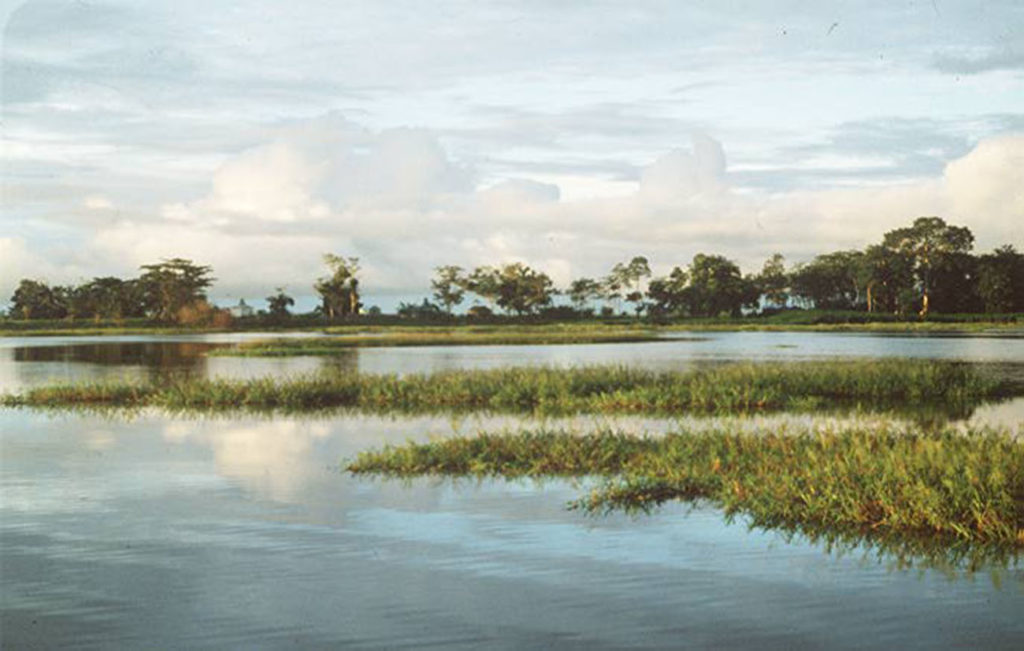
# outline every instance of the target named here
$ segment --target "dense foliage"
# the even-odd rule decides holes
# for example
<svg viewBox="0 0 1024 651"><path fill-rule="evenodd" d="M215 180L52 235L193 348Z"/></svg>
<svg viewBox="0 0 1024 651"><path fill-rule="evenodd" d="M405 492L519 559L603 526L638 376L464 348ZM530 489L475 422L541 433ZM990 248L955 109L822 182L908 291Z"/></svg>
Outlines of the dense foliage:
<svg viewBox="0 0 1024 651"><path fill-rule="evenodd" d="M981 256L970 255L974 237L968 228L949 225L937 217L920 217L909 227L898 228L886 233L881 243L869 246L863 251L842 251L819 255L808 263L798 266L791 274L791 292L800 304L825 309L857 309L873 312L900 314L918 313L923 319L933 312L950 313L1010 313L1024 310L1024 255L1007 245Z"/></svg>
<svg viewBox="0 0 1024 651"><path fill-rule="evenodd" d="M211 268L180 258L176 258L142 266L143 273L137 278L124 280L114 277L98 277L77 286L60 286L52 287L41 281L23 279L11 298L11 316L24 319L85 319L119 321L125 319L146 317L165 323L197 323L208 324L224 314L207 303L206 289L212 285Z"/></svg>

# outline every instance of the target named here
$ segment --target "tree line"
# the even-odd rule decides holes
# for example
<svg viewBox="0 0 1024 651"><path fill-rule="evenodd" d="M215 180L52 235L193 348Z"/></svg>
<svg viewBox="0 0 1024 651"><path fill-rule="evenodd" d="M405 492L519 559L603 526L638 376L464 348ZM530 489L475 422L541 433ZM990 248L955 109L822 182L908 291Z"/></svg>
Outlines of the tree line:
<svg viewBox="0 0 1024 651"><path fill-rule="evenodd" d="M743 275L735 262L721 255L696 254L688 265L675 266L668 275L653 278L647 257L639 256L615 265L604 278L579 278L572 281L564 293L577 313L618 314L624 301L638 317L645 312L652 317L702 317L739 316L746 311L780 310L790 307L864 311L925 318L931 310L944 313L1008 313L1024 311L1024 256L1008 244L984 255L971 255L974 237L969 228L951 225L937 217L920 217L911 224L885 233L881 241L862 250L843 250L818 255L810 261L786 270L784 257L777 253L767 259L759 273ZM555 291L549 277L518 262L500 267L480 267L468 272L457 266L438 266L432 285L437 303L416 306L418 313L428 310L451 312L470 292L494 307L519 315L550 309Z"/></svg>
<svg viewBox="0 0 1024 651"><path fill-rule="evenodd" d="M1024 313L1024 255L1008 244L983 255L972 255L974 237L969 228L951 225L937 217L920 217L910 225L886 232L880 241L861 250L843 250L820 254L810 261L787 269L782 254L773 254L758 273L743 275L735 262L721 255L697 253L687 265L677 265L665 276L653 277L648 259L640 255L614 265L603 278L577 278L561 291L546 273L519 262L467 270L455 265L438 266L431 281L432 296L418 304L401 303L396 314L415 319L446 318L472 294L478 300L466 312L471 316L488 316L499 310L517 316L540 314L554 318L619 315L627 309L638 317L646 314L653 318L741 316L744 312L764 312L796 307L927 317L928 313ZM189 325L225 325L232 320L228 312L209 303L206 291L213 283L212 268L180 257L142 266L137 278L98 277L79 285L50 286L40 280L22 279L10 300L10 317L22 319L87 319L116 321L135 317ZM327 254L323 257L329 273L313 283L321 301L314 314L331 321L362 315L358 258ZM279 288L267 300L266 318L272 322L288 320L294 299ZM566 295L569 304L555 305L556 295Z"/></svg>
<svg viewBox="0 0 1024 651"><path fill-rule="evenodd" d="M136 278L124 279L112 276L98 277L78 285L63 285L51 286L40 280L22 279L10 300L10 317L23 319L86 319L115 321L134 318L150 318L158 321L191 324L224 320L224 315L207 301L206 289L213 285L212 268L181 258L174 258L157 263L140 266L142 273Z"/></svg>
<svg viewBox="0 0 1024 651"><path fill-rule="evenodd" d="M136 278L98 277L78 285L49 285L44 281L22 278L10 299L9 317L17 319L34 320L90 319L96 321L122 321L126 319L146 319L170 324L224 327L230 324L233 318L229 310L215 306L208 299L207 291L214 283L211 266L198 264L185 258L173 258L140 267L141 274ZM358 314L362 305L359 299L358 259L326 254L324 260L331 273L318 279L313 287L323 299L316 311L331 320ZM272 323L286 321L291 315L290 309L296 301L279 287L273 295L266 297L268 309L261 317Z"/></svg>

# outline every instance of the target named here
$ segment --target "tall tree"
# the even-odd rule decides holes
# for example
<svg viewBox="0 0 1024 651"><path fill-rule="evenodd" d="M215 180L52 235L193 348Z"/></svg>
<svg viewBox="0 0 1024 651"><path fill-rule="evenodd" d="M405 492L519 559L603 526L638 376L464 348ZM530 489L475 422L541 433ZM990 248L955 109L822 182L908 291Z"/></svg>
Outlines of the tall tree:
<svg viewBox="0 0 1024 651"><path fill-rule="evenodd" d="M977 286L978 258L968 253L954 252L941 256L933 265L931 271L931 292L929 298L929 306L932 311L949 314L976 312L983 309Z"/></svg>
<svg viewBox="0 0 1024 651"><path fill-rule="evenodd" d="M291 315L288 307L295 305L294 298L286 294L283 287L278 287L273 295L266 297L269 315L276 320L287 320Z"/></svg>
<svg viewBox="0 0 1024 651"><path fill-rule="evenodd" d="M623 286L630 289L625 296L626 301L632 303L638 319L644 307L642 285L642 279L651 277L651 272L647 258L643 256L635 256L619 271Z"/></svg>
<svg viewBox="0 0 1024 651"><path fill-rule="evenodd" d="M44 282L22 278L10 300L12 317L24 319L54 319L66 317L68 308L59 293Z"/></svg>
<svg viewBox="0 0 1024 651"><path fill-rule="evenodd" d="M914 260L914 270L921 298L920 314L923 319L928 315L936 268L957 253L968 254L973 246L974 236L968 228L948 225L943 219L934 216L917 218L911 226L892 230L886 233L883 238L883 245L890 250L908 254Z"/></svg>
<svg viewBox="0 0 1024 651"><path fill-rule="evenodd" d="M464 280L464 288L482 298L492 306L496 305L500 294L499 289L501 282L501 272L496 268L489 266L482 266L474 269L472 273Z"/></svg>
<svg viewBox="0 0 1024 651"><path fill-rule="evenodd" d="M979 257L977 264L977 289L984 311L994 313L1024 312L1024 254L1016 251L1012 245L1006 245Z"/></svg>
<svg viewBox="0 0 1024 651"><path fill-rule="evenodd" d="M54 294L58 297L58 301L66 307L66 318L73 320L80 318L88 318L94 316L95 310L95 306L91 303L89 294L85 285L70 285L61 285L53 287Z"/></svg>
<svg viewBox="0 0 1024 651"><path fill-rule="evenodd" d="M611 306L607 306L607 303L614 303L616 312L620 311L620 302L623 296L622 291L626 285L619 265L616 265L608 276L602 279L600 285L601 297L606 303L606 310L612 310Z"/></svg>
<svg viewBox="0 0 1024 651"><path fill-rule="evenodd" d="M860 301L860 284L862 252L851 250L834 252L817 256L810 262L796 267L790 276L791 290L793 295L813 304L818 309L854 309Z"/></svg>
<svg viewBox="0 0 1024 651"><path fill-rule="evenodd" d="M361 306L359 299L359 284L358 275L360 268L358 257L344 257L328 253L322 257L331 272L329 276L319 278L313 288L320 294L322 301L322 311L330 319L358 314Z"/></svg>
<svg viewBox="0 0 1024 651"><path fill-rule="evenodd" d="M691 315L712 317L727 314L733 316L740 316L743 306L755 304L759 293L749 280L742 277L739 267L732 261L722 256L698 253L693 259L688 270L689 282L685 300Z"/></svg>
<svg viewBox="0 0 1024 651"><path fill-rule="evenodd" d="M144 273L140 276L139 280L149 312L154 318L164 321L174 321L182 309L206 300L205 290L212 285L213 279L210 275L212 267L204 265L198 265L189 260L180 258L173 258L159 263L140 266Z"/></svg>
<svg viewBox="0 0 1024 651"><path fill-rule="evenodd" d="M462 302L466 289L466 279L463 274L463 270L460 266L452 265L435 267L436 276L431 282L434 297L444 308L450 316L454 307Z"/></svg>
<svg viewBox="0 0 1024 651"><path fill-rule="evenodd" d="M904 312L907 306L905 299L913 291L913 261L907 253L890 250L879 244L868 246L860 258L857 273L859 282L864 288L864 296L868 312L884 311L894 313Z"/></svg>
<svg viewBox="0 0 1024 651"><path fill-rule="evenodd" d="M584 310L590 301L601 297L601 284L597 281L593 279L584 277L573 280L568 289L568 294L575 308L579 311Z"/></svg>
<svg viewBox="0 0 1024 651"><path fill-rule="evenodd" d="M118 319L144 315L145 307L143 298L136 287L136 280L123 280L116 277L107 277L98 277L76 288L73 292L76 316L91 317L97 320L104 319Z"/></svg>
<svg viewBox="0 0 1024 651"><path fill-rule="evenodd" d="M651 272L646 258L642 256L635 256L627 263L616 263L602 282L603 296L606 300L615 302L618 310L619 301L623 298L639 307L643 299L643 294L641 290L641 280L650 276Z"/></svg>
<svg viewBox="0 0 1024 651"><path fill-rule="evenodd" d="M647 295L652 301L652 312L659 315L676 315L683 314L687 308L687 292L689 276L686 271L676 265L667 277L652 278L648 286Z"/></svg>
<svg viewBox="0 0 1024 651"><path fill-rule="evenodd" d="M539 308L550 304L554 290L553 282L546 274L535 270L521 263L511 263L503 266L499 272L499 279L497 304L508 312L514 312L519 315L531 313Z"/></svg>
<svg viewBox="0 0 1024 651"><path fill-rule="evenodd" d="M775 307L780 308L785 306L788 300L789 277L786 273L783 254L775 253L766 260L760 273L755 279L766 301Z"/></svg>

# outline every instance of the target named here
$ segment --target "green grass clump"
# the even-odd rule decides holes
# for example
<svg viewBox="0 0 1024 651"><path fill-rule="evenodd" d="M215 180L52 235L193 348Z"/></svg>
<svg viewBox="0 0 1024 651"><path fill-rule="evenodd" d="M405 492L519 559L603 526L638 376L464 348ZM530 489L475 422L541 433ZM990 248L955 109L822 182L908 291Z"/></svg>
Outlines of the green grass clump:
<svg viewBox="0 0 1024 651"><path fill-rule="evenodd" d="M950 413L961 413L987 399L1012 395L1020 389L982 376L969 365L946 362L894 360L874 361L720 365L691 371L653 371L621 366L599 366L564 369L545 367L506 368L405 375L324 374L277 379L180 379L157 385L113 384L77 384L30 389L21 395L0 397L1 405L59 407L80 405L153 406L175 409L251 408L303 410L342 407L381 411L483 410L510 413L619 413L670 415L685 413L722 413L782 410L814 411L839 407L873 411L928 405Z"/></svg>
<svg viewBox="0 0 1024 651"><path fill-rule="evenodd" d="M143 406L156 400L160 392L157 386L132 383L92 383L84 384L53 385L35 388L22 395L0 395L0 405L10 407L33 406L95 406L99 407L112 405L133 406Z"/></svg>
<svg viewBox="0 0 1024 651"><path fill-rule="evenodd" d="M351 348L376 347L456 346L489 345L546 345L569 344L622 343L655 341L660 338L654 331L632 330L583 331L540 329L534 331L522 330L475 331L467 328L459 331L443 330L423 332L400 332L376 335L356 335L341 337L321 337L306 339L278 339L242 343L235 347L211 351L211 355L226 356L324 356L345 354Z"/></svg>
<svg viewBox="0 0 1024 651"><path fill-rule="evenodd" d="M706 500L732 514L747 514L755 526L908 536L923 536L948 541L1024 548L1024 443L1004 431L926 431L885 426L796 433L732 433L725 431L678 432L657 438L642 438L607 430L586 436L564 431L542 431L457 438L361 453L347 468L352 474L375 473L406 477L420 475L523 477L596 476L605 480L573 506L590 511L646 509L669 500Z"/></svg>

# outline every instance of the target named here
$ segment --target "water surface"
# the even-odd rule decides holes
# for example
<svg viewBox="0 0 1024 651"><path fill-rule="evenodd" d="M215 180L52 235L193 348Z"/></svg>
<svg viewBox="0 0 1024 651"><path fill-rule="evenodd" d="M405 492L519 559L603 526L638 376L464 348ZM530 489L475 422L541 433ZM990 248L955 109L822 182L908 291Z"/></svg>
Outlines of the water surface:
<svg viewBox="0 0 1024 651"><path fill-rule="evenodd" d="M773 428L806 424L808 416L778 415L722 421L583 417L539 421L481 415L397 418L347 414L313 418L244 416L184 418L147 410L127 418L0 408L0 647L200 648L349 647L643 647L888 648L954 646L1022 648L1024 636L1024 568L994 564L969 574L958 568L905 569L893 557L857 550L830 554L823 545L725 522L716 509L671 504L648 516L587 516L565 507L588 486L566 481L387 481L352 477L341 471L344 460L369 447L527 424L589 429L611 424L637 433L687 427ZM811 359L900 355L971 360L1013 375L1024 365L1019 339L880 337L823 333L709 333L707 341L536 347L358 349L339 359L205 358L203 351L235 339L143 337L93 340L0 339L0 391L53 381L124 377L151 379L170 374L239 377L333 369L396 372L522 364L630 363L666 369L737 359ZM975 422L1020 423L1024 400L978 408ZM832 416L815 426L848 422Z"/></svg>
<svg viewBox="0 0 1024 651"><path fill-rule="evenodd" d="M906 571L858 553L836 558L814 545L724 522L715 510L670 506L649 517L591 517L564 508L582 490L568 482L451 482L427 479L406 483L355 479L337 471L340 461L369 446L451 433L454 425L444 419L351 417L338 421L238 419L178 420L147 412L131 422L6 410L0 414L4 463L0 470L4 645L16 649L41 637L56 645L181 647L216 646L537 646L744 646L885 647L956 645L1013 647L1024 638L1024 569L994 568L969 578L934 570Z"/></svg>
<svg viewBox="0 0 1024 651"><path fill-rule="evenodd" d="M241 378L314 372L322 370L375 373L413 373L460 369L483 369L514 365L574 366L592 364L626 364L664 370L685 369L701 364L735 361L801 361L846 358L908 357L967 361L991 367L1024 382L1024 337L974 335L968 336L913 336L867 333L791 332L705 332L697 333L672 333L663 341L649 342L526 346L448 346L356 348L328 357L206 357L208 350L248 340L279 336L265 333L237 333L213 335L82 337L22 337L0 338L0 392L56 381L119 379L153 379L170 375Z"/></svg>

